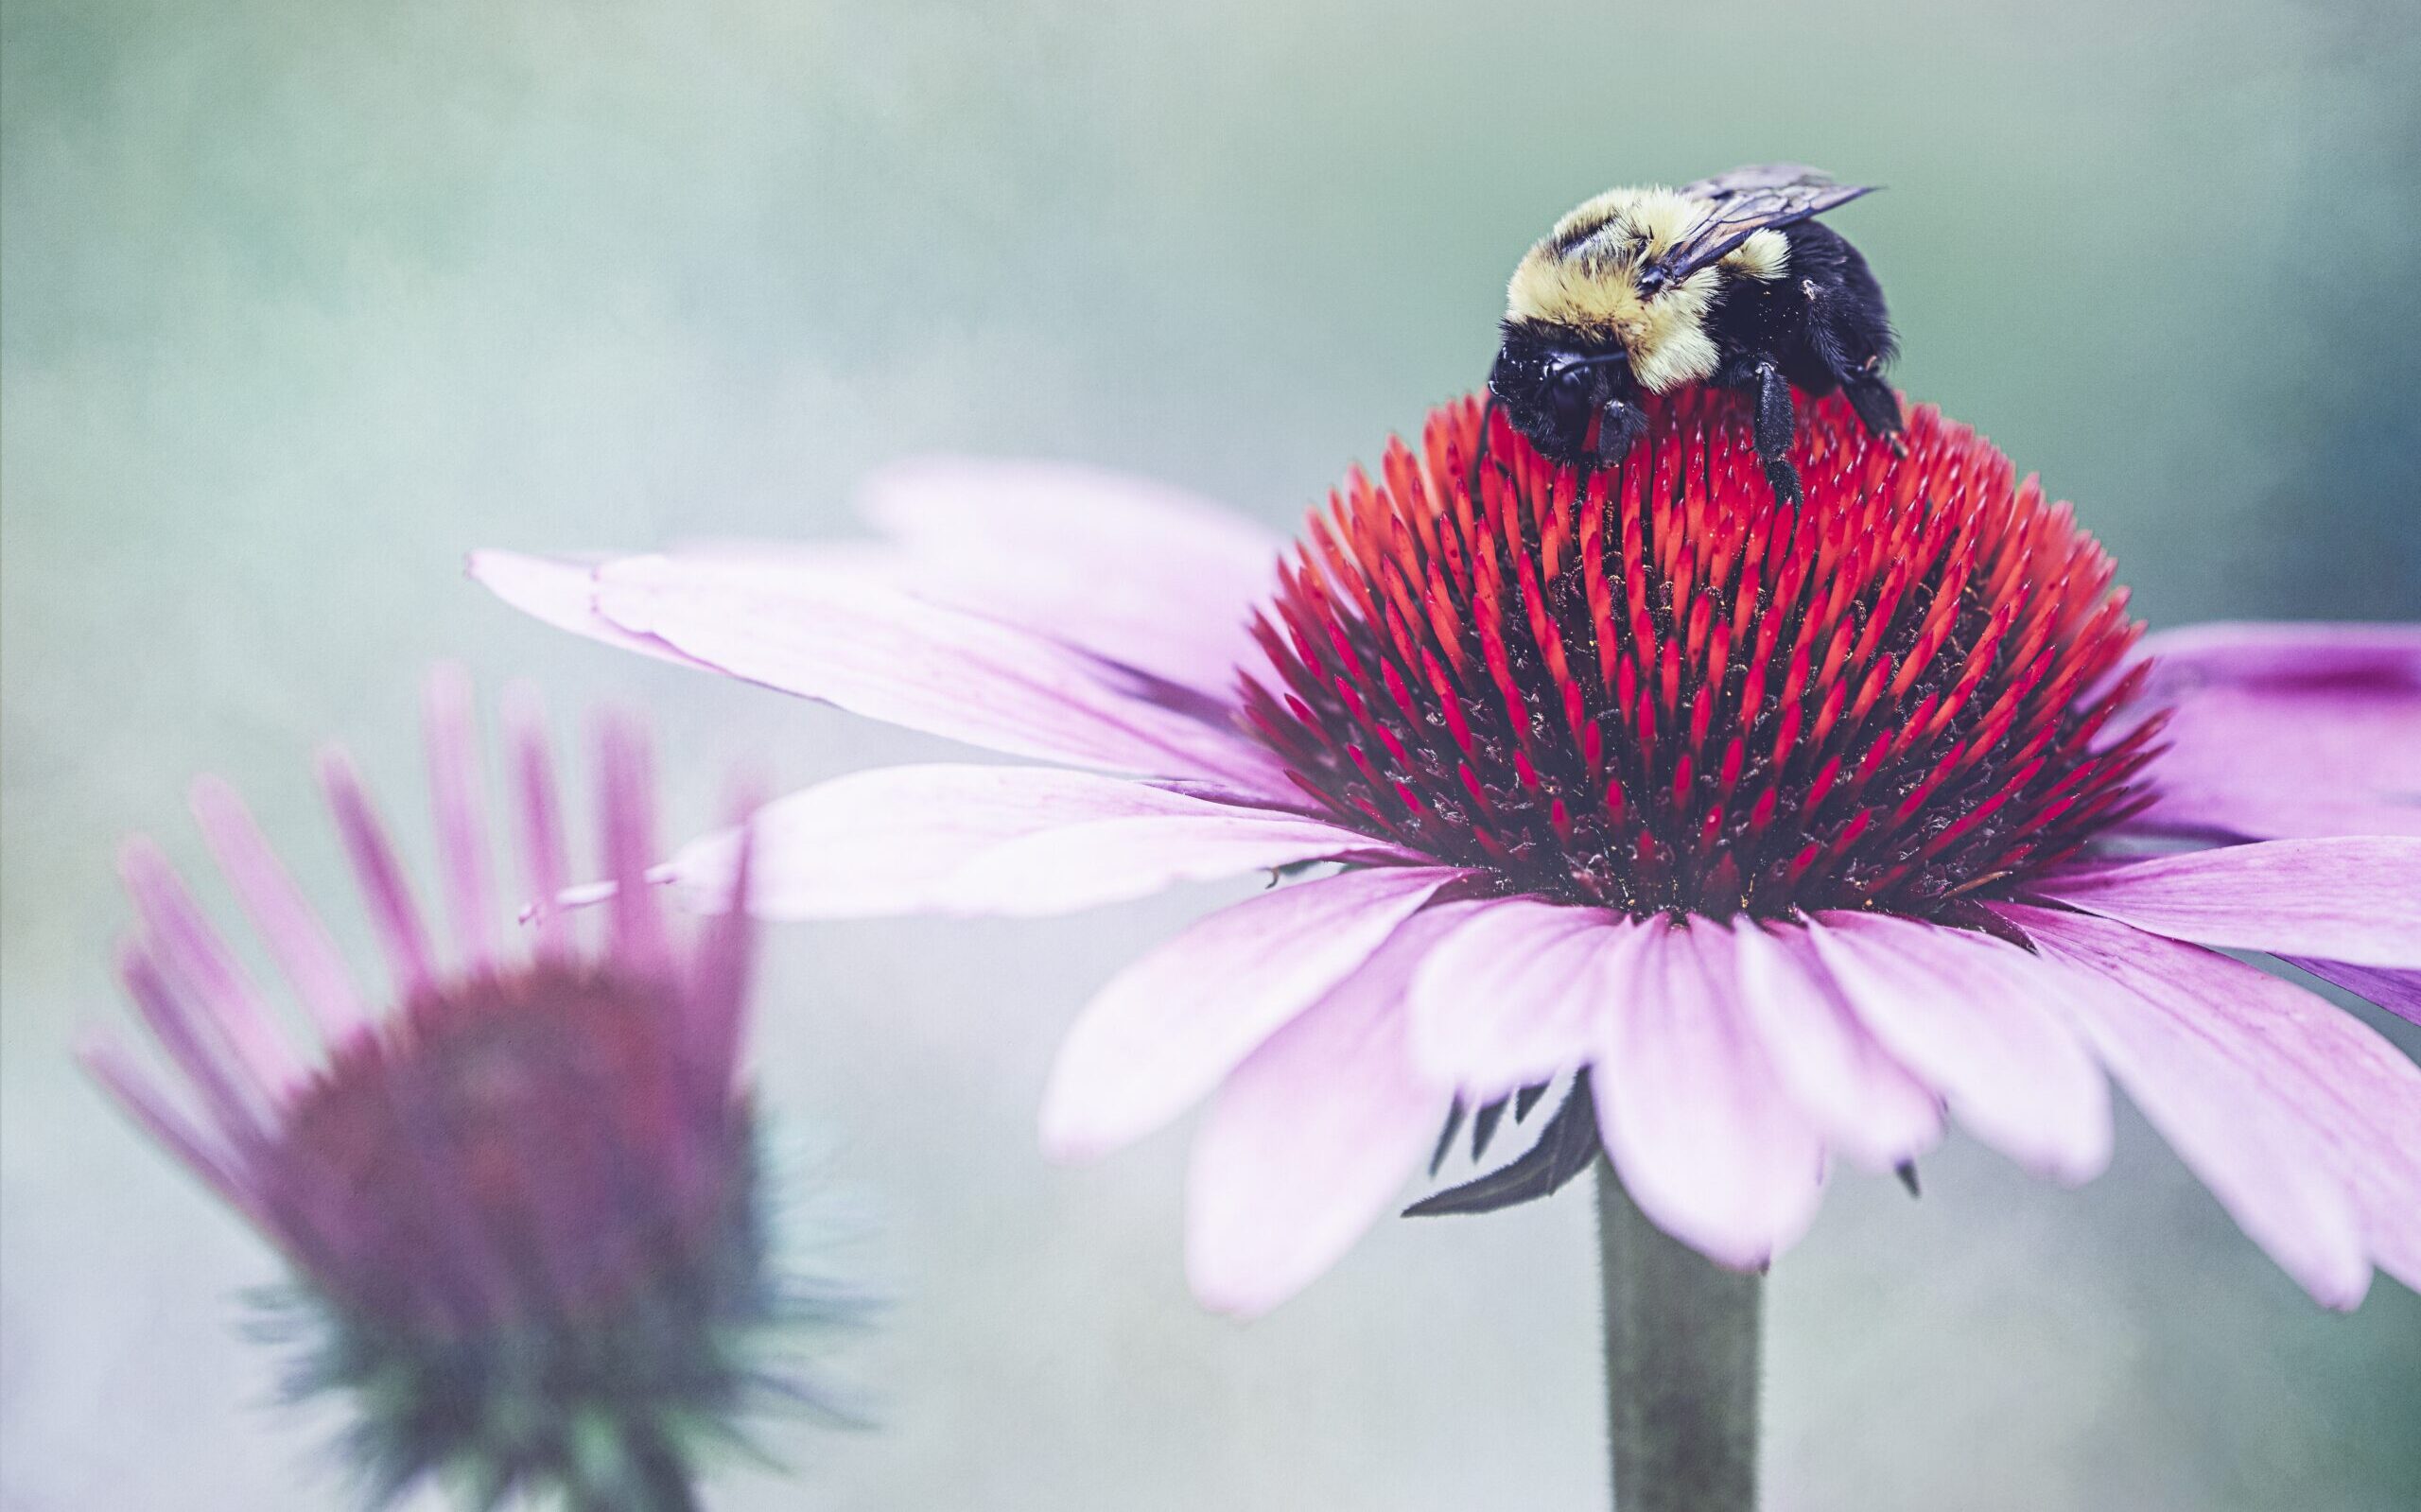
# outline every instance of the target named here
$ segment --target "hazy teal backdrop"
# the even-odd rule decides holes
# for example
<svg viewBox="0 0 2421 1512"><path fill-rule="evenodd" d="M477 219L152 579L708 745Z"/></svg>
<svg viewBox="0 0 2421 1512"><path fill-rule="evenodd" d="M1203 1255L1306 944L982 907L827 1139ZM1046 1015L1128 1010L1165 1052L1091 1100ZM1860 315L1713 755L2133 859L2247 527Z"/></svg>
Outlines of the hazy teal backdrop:
<svg viewBox="0 0 2421 1512"><path fill-rule="evenodd" d="M142 827L199 865L181 791L197 770L235 778L313 884L340 871L306 786L308 748L329 734L352 742L397 809L419 804L415 684L432 656L541 682L561 715L612 696L657 716L682 826L704 825L735 760L783 785L949 747L572 641L515 617L461 579L467 547L640 547L689 535L844 533L851 481L884 458L939 448L1082 457L1185 481L1275 524L1486 369L1505 272L1553 216L1604 184L1793 156L1890 187L1837 217L1881 271L1906 339L1905 386L1983 426L2102 534L2153 623L2236 615L2421 617L2412 495L2421 388L2421 23L2407 2L2079 0L1948 7L1728 0L1647 7L995 4L5 3L0 482L5 488L5 1017L0 1017L0 1508L305 1508L340 1504L325 1415L276 1408L273 1359L238 1338L241 1290L274 1277L264 1251L109 1114L64 1058L76 1025L119 1013L106 959L128 916L111 873L116 838ZM1216 1508L1585 1507L1602 1493L1588 1198L1581 1193L1489 1222L1385 1225L1304 1297L1246 1330L1200 1313L1179 1275L1181 1137L1074 1173L1040 1163L1032 1119L1055 1034L1114 965L1214 900L1207 890L1060 921L787 928L772 938L760 1060L802 1192L799 1255L881 1281L900 1305L845 1367L880 1404L880 1433L773 1432L801 1478L727 1477L714 1506ZM1958 1142L1926 1165L1925 1199L1850 1174L1771 1284L1769 1479L1772 1508L2364 1508L2421 1505L2421 1299L2385 1280L2351 1318L2313 1309L2131 1115L2111 1174L2071 1195Z"/></svg>

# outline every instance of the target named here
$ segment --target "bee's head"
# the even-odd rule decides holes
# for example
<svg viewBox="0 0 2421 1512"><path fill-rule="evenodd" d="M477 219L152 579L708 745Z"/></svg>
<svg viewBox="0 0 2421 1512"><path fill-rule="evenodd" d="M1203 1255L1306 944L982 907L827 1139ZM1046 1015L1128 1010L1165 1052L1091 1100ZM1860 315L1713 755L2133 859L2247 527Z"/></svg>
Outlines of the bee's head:
<svg viewBox="0 0 2421 1512"><path fill-rule="evenodd" d="M1637 391L1627 354L1619 345L1509 324L1489 381L1489 390L1506 408L1516 426L1550 456L1566 462L1579 460L1592 423L1611 401L1629 399Z"/></svg>

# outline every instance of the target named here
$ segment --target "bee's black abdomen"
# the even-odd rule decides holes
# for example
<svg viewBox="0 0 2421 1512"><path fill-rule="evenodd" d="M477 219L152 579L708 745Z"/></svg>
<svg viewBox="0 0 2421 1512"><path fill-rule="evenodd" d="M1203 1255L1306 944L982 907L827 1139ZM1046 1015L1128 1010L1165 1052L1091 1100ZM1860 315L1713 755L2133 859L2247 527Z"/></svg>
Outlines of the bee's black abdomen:
<svg viewBox="0 0 2421 1512"><path fill-rule="evenodd" d="M1882 292L1863 256L1842 235L1812 219L1784 229L1790 250L1785 275L1775 280L1734 279L1726 288L1708 319L1725 361L1715 381L1727 387L1750 389L1757 363L1770 359L1796 389L1818 398L1844 388L1866 427L1879 434L1899 429L1898 403L1881 374L1898 350Z"/></svg>

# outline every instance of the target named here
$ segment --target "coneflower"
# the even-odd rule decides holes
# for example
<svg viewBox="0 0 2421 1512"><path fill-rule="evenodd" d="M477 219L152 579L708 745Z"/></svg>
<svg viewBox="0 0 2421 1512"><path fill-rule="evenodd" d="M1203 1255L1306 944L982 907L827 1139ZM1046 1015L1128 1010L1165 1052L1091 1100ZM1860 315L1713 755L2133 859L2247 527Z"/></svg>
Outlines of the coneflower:
<svg viewBox="0 0 2421 1512"><path fill-rule="evenodd" d="M1735 400L1703 393L1652 406L1640 447L1584 484L1467 399L1338 491L1291 554L1243 521L1158 488L1059 467L933 462L890 474L870 499L887 547L736 548L586 562L481 553L472 572L511 602L581 634L1056 766L906 768L847 776L761 810L753 907L763 917L1050 912L1129 897L1178 879L1341 863L1221 911L1128 966L1084 1010L1058 1057L1041 1118L1051 1152L1095 1156L1152 1131L1215 1089L1192 1162L1188 1260L1195 1293L1220 1310L1259 1313L1317 1276L1394 1200L1452 1116L1481 1143L1559 1085L1571 1089L1528 1156L1425 1207L1477 1209L1547 1190L1606 1152L1610 1307L1619 1321L1642 1274L1667 1277L1649 1312L1733 1351L1697 1386L1710 1437L1691 1449L1623 1421L1645 1399L1617 1390L1616 1449L1679 1457L1640 1471L1671 1506L1740 1505L1754 1458L1720 1418L1755 1350L1751 1283L1673 1264L1637 1217L1735 1272L1762 1268L1808 1226L1833 1156L1894 1171L1941 1139L1945 1114L2033 1172L2078 1183L2109 1158L2113 1074L2247 1231L2323 1303L2353 1307L2376 1266L2421 1286L2421 1070L2353 1016L2209 947L2270 952L2412 1015L2421 943L2421 626L2236 626L2139 641L2103 551L1974 431L1915 408L1902 455L1868 441L1837 399L1805 413L1794 450L1804 503L1776 502ZM708 900L726 896L739 843L728 833L691 845L667 870ZM1634 1330L1627 1382L1653 1382L1663 1344Z"/></svg>
<svg viewBox="0 0 2421 1512"><path fill-rule="evenodd" d="M693 947L678 947L649 888L619 889L597 948L580 943L583 922L549 907L536 912L529 951L508 947L490 864L466 685L450 671L432 679L428 703L430 771L453 949L441 950L347 757L331 751L321 774L390 971L392 1007L376 1011L232 790L204 778L193 805L217 860L317 1031L322 1052L306 1059L152 842L130 842L123 865L142 927L119 961L125 985L176 1075L163 1083L106 1033L87 1048L87 1066L142 1124L276 1244L292 1267L299 1317L319 1341L296 1375L299 1388L342 1390L357 1409L353 1445L374 1495L394 1496L430 1474L449 1478L479 1507L517 1494L560 1493L573 1508L640 1512L693 1506L694 1450L768 1390L817 1399L768 1352L784 1328L846 1318L858 1305L837 1291L781 1284L769 1266L755 1113L740 1069L753 930L738 910L706 921ZM652 851L652 792L643 740L635 725L609 721L600 735L602 859L608 874L637 881ZM569 875L557 788L533 710L515 715L512 753L528 888L551 899Z"/></svg>

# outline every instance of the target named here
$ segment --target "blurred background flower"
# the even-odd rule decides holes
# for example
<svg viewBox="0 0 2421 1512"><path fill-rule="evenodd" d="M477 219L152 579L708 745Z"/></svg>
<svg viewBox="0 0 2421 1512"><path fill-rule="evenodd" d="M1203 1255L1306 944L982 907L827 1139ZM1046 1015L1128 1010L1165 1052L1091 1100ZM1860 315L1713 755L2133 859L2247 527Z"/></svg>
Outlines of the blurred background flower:
<svg viewBox="0 0 2421 1512"><path fill-rule="evenodd" d="M512 615L458 577L466 547L848 533L850 484L880 461L931 450L1036 452L1174 478L1288 530L1351 457L1485 374L1509 266L1546 221L1604 184L1793 157L1890 186L1855 211L1907 345L1897 377L2028 461L2113 551L2155 629L2220 616L2412 617L2421 598L2410 516L2421 329L2403 265L2421 220L2421 19L2384 0L2004 5L1909 19L1901 6L1749 0L1715 8L1212 6L1152 14L1098 4L335 6L9 0L0 58L0 466L8 547L1 565L0 1505L325 1507L330 1486L297 1480L269 1356L229 1336L226 1295L275 1273L238 1221L188 1200L62 1059L76 1025L112 1011L113 843L128 826L169 830L188 772L234 776L313 896L343 885L293 753L342 728L380 792L410 793L418 747L391 694L437 651L539 675L561 702L636 697L658 715L671 835L717 824L728 750L758 751L775 791L878 763L964 759L962 748L606 653ZM1470 1225L1383 1225L1317 1289L1245 1332L1195 1307L1178 1263L1184 1138L1078 1173L1035 1160L1032 1114L1071 1009L1134 954L1250 882L1042 924L885 923L773 931L764 1000L819 1004L758 1026L764 1097L851 1132L824 1161L884 1198L872 1268L913 1299L852 1361L896 1408L800 1469L806 1498L877 1507L1591 1504L1602 1491L1589 1204L1577 1194ZM1785 1507L2370 1508L2421 1498L2421 1299L2385 1284L2350 1318L2315 1310L2124 1105L2112 1172L2080 1194L2046 1190L1960 1139L1929 1159L1920 1203L1886 1178L1843 1177L1771 1288L1770 1504ZM742 1478L716 1489L729 1507L797 1505L800 1488ZM345 953L368 960L367 928L337 917Z"/></svg>
<svg viewBox="0 0 2421 1512"><path fill-rule="evenodd" d="M298 1055L273 997L255 986L154 842L130 842L122 864L142 928L120 953L120 976L173 1076L150 1069L117 1034L97 1028L82 1058L129 1114L277 1246L294 1273L275 1331L304 1339L291 1387L341 1398L354 1471L380 1504L429 1482L451 1486L473 1507L558 1494L574 1512L671 1512L694 1506L700 1451L747 1441L744 1416L778 1402L839 1413L836 1399L780 1356L785 1338L857 1320L864 1301L827 1284L785 1279L769 1261L768 1208L756 1118L740 1069L754 931L742 913L718 912L678 943L641 876L653 847L652 773L636 728L608 721L598 739L601 871L623 881L602 921L539 910L529 947L503 947L467 682L449 669L430 682L428 748L450 942L438 945L386 831L340 750L322 756L322 778L390 972L392 1007L374 1013L319 918L232 789L203 778L192 801L220 869L322 1045L319 1056ZM511 742L523 891L552 899L571 873L562 802L535 711L524 704ZM748 860L741 843L734 896L744 895Z"/></svg>

